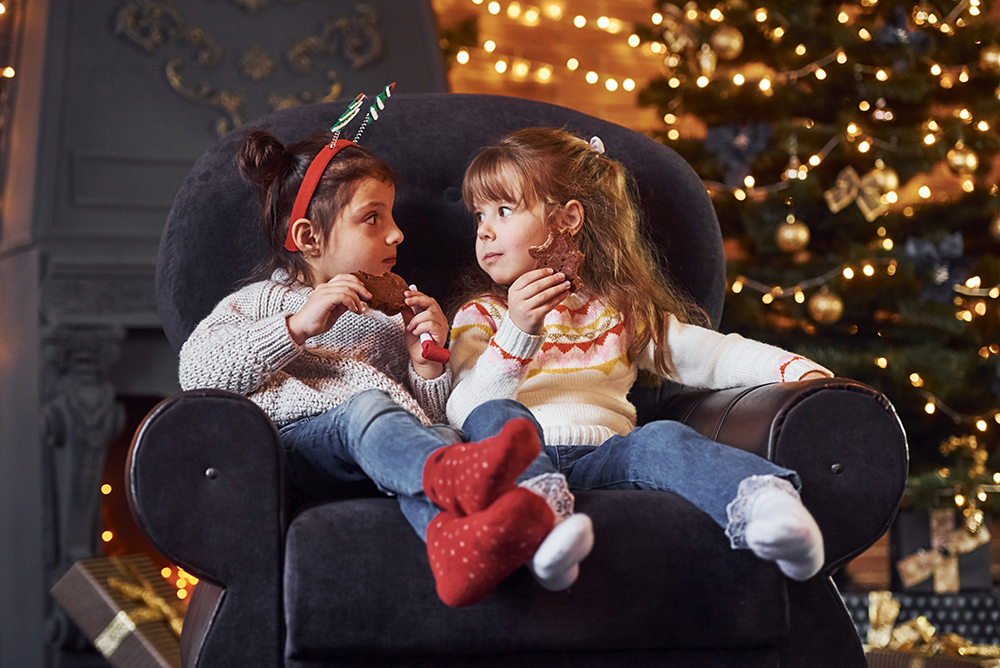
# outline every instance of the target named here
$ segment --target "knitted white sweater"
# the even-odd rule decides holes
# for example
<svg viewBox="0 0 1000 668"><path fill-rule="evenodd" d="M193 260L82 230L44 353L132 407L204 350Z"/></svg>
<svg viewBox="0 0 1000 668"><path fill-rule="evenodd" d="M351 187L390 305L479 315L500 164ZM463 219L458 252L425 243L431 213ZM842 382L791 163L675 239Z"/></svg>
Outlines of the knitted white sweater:
<svg viewBox="0 0 1000 668"><path fill-rule="evenodd" d="M682 323L671 315L665 341L652 341L642 355L630 361L622 314L597 298L573 295L547 315L541 335L533 336L522 331L511 321L503 304L493 299L473 300L457 313L451 333L451 361L455 384L446 408L450 423L460 427L474 407L490 399L511 398L523 403L542 425L547 445L599 445L613 435L629 433L636 425L636 410L626 397L640 370L654 371L654 346L666 345L674 371L669 379L689 387L717 389L798 380L811 371L832 377L832 372L806 359L767 344Z"/></svg>
<svg viewBox="0 0 1000 668"><path fill-rule="evenodd" d="M449 370L432 381L419 376L413 369L405 343L402 315L390 317L372 309L362 314L344 313L327 333L308 339L301 347L291 339L285 317L300 311L313 290L297 282L290 287L282 283L286 273L279 270L268 280L250 284L222 300L193 332L180 351L179 379L182 389L215 388L241 393L262 408L279 427L308 416L321 414L366 389L381 389L426 424L445 422L444 410L452 383Z"/></svg>

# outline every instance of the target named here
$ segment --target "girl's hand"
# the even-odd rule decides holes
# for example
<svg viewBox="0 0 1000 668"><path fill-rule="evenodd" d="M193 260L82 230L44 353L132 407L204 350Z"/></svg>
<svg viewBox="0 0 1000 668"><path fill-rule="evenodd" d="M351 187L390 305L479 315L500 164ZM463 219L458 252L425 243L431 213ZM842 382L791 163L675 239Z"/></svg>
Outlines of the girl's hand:
<svg viewBox="0 0 1000 668"><path fill-rule="evenodd" d="M447 339L449 328L448 321L436 300L417 290L406 290L404 295L406 306L423 309L415 315L413 311L404 309L402 313L406 327L406 344L416 373L426 379L438 378L444 371L444 365L423 359L420 336L425 333L430 334L435 343L443 347Z"/></svg>
<svg viewBox="0 0 1000 668"><path fill-rule="evenodd" d="M308 338L322 334L330 330L338 318L347 310L359 314L363 308L362 300L371 299L372 295L364 287L360 279L350 274L341 274L315 288L300 311L286 319L291 337L297 345L302 345Z"/></svg>
<svg viewBox="0 0 1000 668"><path fill-rule="evenodd" d="M518 278L508 289L508 311L513 323L526 334L537 335L541 332L545 317L550 312L568 296L570 291L570 284L563 273L554 273L550 267L529 271Z"/></svg>

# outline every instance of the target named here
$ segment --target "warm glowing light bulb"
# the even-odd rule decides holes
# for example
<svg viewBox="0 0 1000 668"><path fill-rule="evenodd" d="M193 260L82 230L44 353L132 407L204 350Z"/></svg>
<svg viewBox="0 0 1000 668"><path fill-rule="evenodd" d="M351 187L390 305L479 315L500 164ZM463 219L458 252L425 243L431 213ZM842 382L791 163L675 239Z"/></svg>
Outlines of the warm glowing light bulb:
<svg viewBox="0 0 1000 668"><path fill-rule="evenodd" d="M924 138L924 143L928 145L931 145L935 143L936 139L934 135L932 134L927 134Z"/></svg>
<svg viewBox="0 0 1000 668"><path fill-rule="evenodd" d="M768 17L768 13L766 8L759 8L755 14L755 18L758 22L762 22L766 21Z"/></svg>
<svg viewBox="0 0 1000 668"><path fill-rule="evenodd" d="M798 44L795 49L795 53L800 56L804 55L806 52L806 46L803 44Z"/></svg>
<svg viewBox="0 0 1000 668"><path fill-rule="evenodd" d="M557 4L553 3L548 6L547 10L549 15L552 19L557 20L561 19L562 15L562 8Z"/></svg>
<svg viewBox="0 0 1000 668"><path fill-rule="evenodd" d="M732 291L735 293L739 293L741 292L743 288L743 283L739 280L735 280L732 286Z"/></svg>
<svg viewBox="0 0 1000 668"><path fill-rule="evenodd" d="M989 130L990 127L987 121L983 120L977 124L977 128L981 131L985 132Z"/></svg>
<svg viewBox="0 0 1000 668"><path fill-rule="evenodd" d="M658 25L662 23L663 19L663 15L658 12L652 15L651 20L654 25Z"/></svg>
<svg viewBox="0 0 1000 668"><path fill-rule="evenodd" d="M575 58L570 58L567 62L566 66L569 70L574 71L579 67L579 61Z"/></svg>
<svg viewBox="0 0 1000 668"><path fill-rule="evenodd" d="M675 141L680 138L679 137L679 132L678 130L674 128L675 129L670 129L668 132L668 137L671 141Z"/></svg>
<svg viewBox="0 0 1000 668"><path fill-rule="evenodd" d="M930 71L932 75L937 76L941 74L942 70L942 69L939 64L935 64L931 67Z"/></svg>
<svg viewBox="0 0 1000 668"><path fill-rule="evenodd" d="M870 264L865 264L863 268L863 273L869 277L873 276L875 272L874 267Z"/></svg>
<svg viewBox="0 0 1000 668"><path fill-rule="evenodd" d="M588 83L592 84L596 83L599 79L599 75L594 71L590 71L586 74L585 78Z"/></svg>
<svg viewBox="0 0 1000 668"><path fill-rule="evenodd" d="M581 15L577 15L574 19L573 24L578 28L583 28L586 24L586 18Z"/></svg>
<svg viewBox="0 0 1000 668"><path fill-rule="evenodd" d="M186 590L182 589L178 589L176 594L178 598L179 599L183 600L184 599L188 596L188 592Z"/></svg>
<svg viewBox="0 0 1000 668"><path fill-rule="evenodd" d="M491 2L488 6L488 10L491 14L495 15L500 12L500 6L499 2Z"/></svg>
<svg viewBox="0 0 1000 668"><path fill-rule="evenodd" d="M850 267L845 267L842 272L844 277L849 280L853 278L854 276L854 272L852 268Z"/></svg>
<svg viewBox="0 0 1000 668"><path fill-rule="evenodd" d="M871 41L871 34L866 28L861 28L858 33L860 38L865 41Z"/></svg>
<svg viewBox="0 0 1000 668"><path fill-rule="evenodd" d="M965 499L964 495L960 494L956 494L954 498L954 501L957 506L961 506L965 504Z"/></svg>
<svg viewBox="0 0 1000 668"><path fill-rule="evenodd" d="M626 78L622 83L622 87L627 91L631 91L635 89L636 85L634 80L630 78Z"/></svg>
<svg viewBox="0 0 1000 668"><path fill-rule="evenodd" d="M748 188L753 188L755 183L755 178L751 175L749 175L745 177L744 181L744 185Z"/></svg>
<svg viewBox="0 0 1000 668"><path fill-rule="evenodd" d="M924 383L922 379L919 374L915 373L911 373L909 377L911 384L916 387L921 387Z"/></svg>
<svg viewBox="0 0 1000 668"><path fill-rule="evenodd" d="M8 67L4 68L2 72L2 76L6 78L13 78L15 75L15 71L12 67Z"/></svg>
<svg viewBox="0 0 1000 668"><path fill-rule="evenodd" d="M738 73L733 76L733 83L738 86L742 85L745 81L745 79L743 75Z"/></svg>
<svg viewBox="0 0 1000 668"><path fill-rule="evenodd" d="M935 402L932 400L925 405L924 409L927 414L934 414L936 410Z"/></svg>
<svg viewBox="0 0 1000 668"><path fill-rule="evenodd" d="M519 2L513 2L508 6L507 13L510 18L515 19L519 17L521 13L521 8Z"/></svg>
<svg viewBox="0 0 1000 668"><path fill-rule="evenodd" d="M677 77L671 77L668 81L668 86L673 89L677 88L679 87L681 82L680 81Z"/></svg>
<svg viewBox="0 0 1000 668"><path fill-rule="evenodd" d="M888 78L888 74L885 70L879 69L876 73L876 78L880 81L886 81Z"/></svg>
<svg viewBox="0 0 1000 668"><path fill-rule="evenodd" d="M774 295L771 293L765 293L762 297L762 302L765 304L771 304L774 300Z"/></svg>
<svg viewBox="0 0 1000 668"><path fill-rule="evenodd" d="M842 24L846 24L848 22L849 18L848 14L845 12L840 12L838 16L838 22Z"/></svg>
<svg viewBox="0 0 1000 668"><path fill-rule="evenodd" d="M640 45L641 41L638 35L633 34L628 37L628 44L632 47L637 47Z"/></svg>
<svg viewBox="0 0 1000 668"><path fill-rule="evenodd" d="M814 73L817 79L822 80L824 80L827 76L827 75L826 71L822 68L818 68Z"/></svg>
<svg viewBox="0 0 1000 668"><path fill-rule="evenodd" d="M967 280L965 284L967 288L972 289L978 289L981 285L981 276L973 276Z"/></svg>
<svg viewBox="0 0 1000 668"><path fill-rule="evenodd" d="M696 85L700 88L704 88L708 85L709 81L708 77L704 76L700 76L696 81Z"/></svg>
<svg viewBox="0 0 1000 668"><path fill-rule="evenodd" d="M867 139L859 143L858 148L859 152L864 153L871 149L871 144Z"/></svg>
<svg viewBox="0 0 1000 668"><path fill-rule="evenodd" d="M113 538L113 534L111 531L105 530L107 531L102 532L101 537L104 542L110 542Z"/></svg>
<svg viewBox="0 0 1000 668"><path fill-rule="evenodd" d="M839 64L845 64L847 61L847 57L845 52L841 51L837 53L836 59Z"/></svg>
<svg viewBox="0 0 1000 668"><path fill-rule="evenodd" d="M483 46L484 50L488 52L493 52L496 48L496 43L492 40L487 40Z"/></svg>
<svg viewBox="0 0 1000 668"><path fill-rule="evenodd" d="M112 486L106 483L101 486L101 493L104 495L108 495L110 494L112 490Z"/></svg>
<svg viewBox="0 0 1000 668"><path fill-rule="evenodd" d="M601 16L597 21L598 27L602 29L607 29L610 24L610 19L605 16Z"/></svg>
<svg viewBox="0 0 1000 668"><path fill-rule="evenodd" d="M918 193L921 198L927 199L931 197L931 191L928 186L924 185L919 188Z"/></svg>
<svg viewBox="0 0 1000 668"><path fill-rule="evenodd" d="M531 67L525 62L518 62L514 67L514 74L519 77L523 77L527 75Z"/></svg>
<svg viewBox="0 0 1000 668"><path fill-rule="evenodd" d="M883 369L887 368L888 364L888 360L884 357L879 357L874 360L876 365Z"/></svg>
<svg viewBox="0 0 1000 668"><path fill-rule="evenodd" d="M608 91L613 91L617 90L618 86L618 82L612 78L610 78L605 81L605 86Z"/></svg>
<svg viewBox="0 0 1000 668"><path fill-rule="evenodd" d="M760 81L759 86L760 90L765 91L770 90L771 86L771 82L769 78L765 78Z"/></svg>
<svg viewBox="0 0 1000 668"><path fill-rule="evenodd" d="M809 164L814 167L818 166L821 162L821 156L813 154L808 160Z"/></svg>
<svg viewBox="0 0 1000 668"><path fill-rule="evenodd" d="M981 419L979 419L976 423L977 428L981 431L985 432L988 426L986 421Z"/></svg>
<svg viewBox="0 0 1000 668"><path fill-rule="evenodd" d="M716 7L711 10L709 14L710 18L714 21L718 22L723 20L724 16L721 10Z"/></svg>
<svg viewBox="0 0 1000 668"><path fill-rule="evenodd" d="M551 78L552 74L552 69L548 66L544 66L538 69L537 75L538 79L542 81L547 81Z"/></svg>
<svg viewBox="0 0 1000 668"><path fill-rule="evenodd" d="M745 191L739 188L736 188L733 193L735 198L739 201L744 201L747 195Z"/></svg>
<svg viewBox="0 0 1000 668"><path fill-rule="evenodd" d="M463 49L456 54L456 60L461 64L467 64L470 59L470 55L468 51Z"/></svg>
<svg viewBox="0 0 1000 668"><path fill-rule="evenodd" d="M499 73L504 73L507 69L507 62L504 60L498 60L495 65L495 70Z"/></svg>

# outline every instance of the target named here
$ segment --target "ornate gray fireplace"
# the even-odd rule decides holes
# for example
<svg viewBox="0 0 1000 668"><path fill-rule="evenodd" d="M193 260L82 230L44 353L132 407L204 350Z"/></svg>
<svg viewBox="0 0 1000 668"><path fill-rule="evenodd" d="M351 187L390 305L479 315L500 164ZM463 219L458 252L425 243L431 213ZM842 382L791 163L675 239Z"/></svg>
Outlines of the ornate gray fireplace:
<svg viewBox="0 0 1000 668"><path fill-rule="evenodd" d="M0 667L102 665L46 591L77 560L101 554L99 483L106 445L125 425L122 395L165 396L177 390L174 354L159 329L154 296L154 268L159 235L174 195L191 165L220 134L281 106L376 92L388 82L398 81L397 92L443 91L447 89L430 2L387 0L8 0L2 20L14 21L16 75L7 88L9 106L2 119L3 198L0 202L0 574Z"/></svg>

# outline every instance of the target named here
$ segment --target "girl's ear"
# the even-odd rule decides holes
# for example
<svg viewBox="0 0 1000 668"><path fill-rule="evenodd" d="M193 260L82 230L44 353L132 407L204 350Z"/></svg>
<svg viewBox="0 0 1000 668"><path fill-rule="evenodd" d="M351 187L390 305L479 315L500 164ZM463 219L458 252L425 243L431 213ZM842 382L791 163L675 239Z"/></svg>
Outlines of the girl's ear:
<svg viewBox="0 0 1000 668"><path fill-rule="evenodd" d="M566 203L559 215L559 219L556 224L556 228L561 231L565 231L574 236L579 232L582 227L584 220L584 209L579 201L574 199Z"/></svg>
<svg viewBox="0 0 1000 668"><path fill-rule="evenodd" d="M302 253L306 256L316 255L321 251L319 231L310 219L300 218L291 223L291 236L296 245Z"/></svg>

